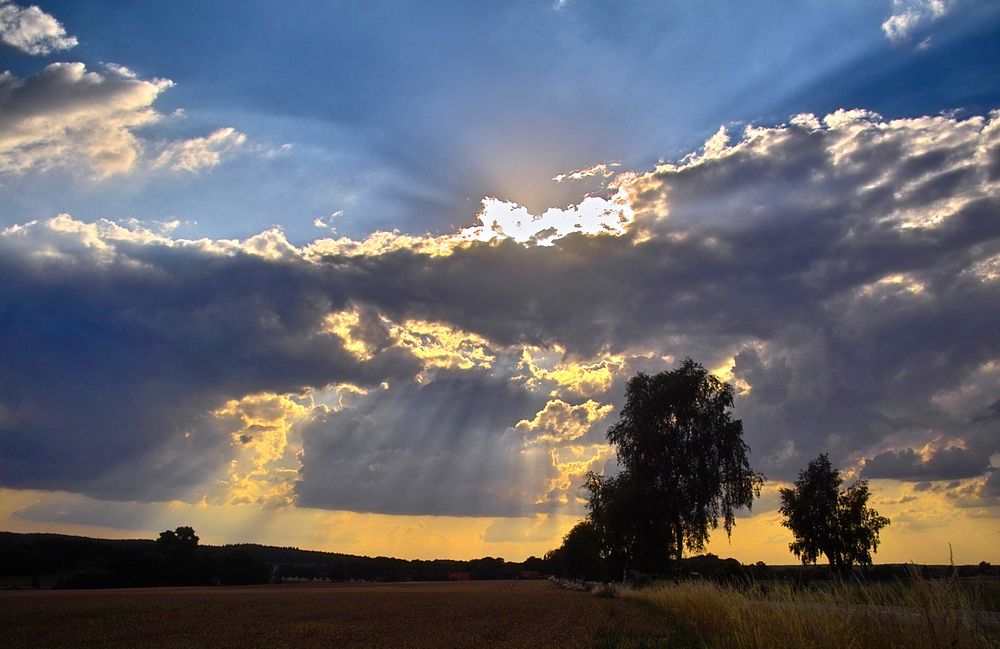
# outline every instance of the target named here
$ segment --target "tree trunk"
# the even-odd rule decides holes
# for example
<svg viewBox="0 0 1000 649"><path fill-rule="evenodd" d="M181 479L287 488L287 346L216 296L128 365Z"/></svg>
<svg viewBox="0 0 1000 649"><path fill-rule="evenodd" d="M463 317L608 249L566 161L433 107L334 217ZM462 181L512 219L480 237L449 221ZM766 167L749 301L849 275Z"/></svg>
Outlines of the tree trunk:
<svg viewBox="0 0 1000 649"><path fill-rule="evenodd" d="M680 517L675 518L675 523L677 550L678 569L680 568L680 564L683 554L683 529Z"/></svg>

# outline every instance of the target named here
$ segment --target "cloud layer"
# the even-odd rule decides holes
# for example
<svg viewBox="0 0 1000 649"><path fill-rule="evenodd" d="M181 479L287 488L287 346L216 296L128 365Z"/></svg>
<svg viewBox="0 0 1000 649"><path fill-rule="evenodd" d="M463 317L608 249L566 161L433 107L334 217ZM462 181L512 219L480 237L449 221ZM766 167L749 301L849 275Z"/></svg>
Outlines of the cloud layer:
<svg viewBox="0 0 1000 649"><path fill-rule="evenodd" d="M775 128L750 127L734 142L723 129L699 152L646 173L623 173L609 179L604 210L570 209L542 241L536 220L516 206L488 203L477 228L431 238L379 232L364 241L322 239L299 249L273 230L244 241L185 241L136 226L81 222L66 216L7 229L0 236L0 352L9 365L0 382L0 478L6 486L67 489L107 497L198 498L259 431L268 444L300 445L291 497L309 507L412 514L509 515L576 507L578 476L611 460L601 434L621 404L622 384L635 370L658 371L689 355L734 382L754 464L774 479L788 478L821 451L872 476L913 480L985 478L991 454L1000 452L996 412L1000 330L1000 116L887 120L863 111L840 111L820 119L806 114ZM227 419L217 414L226 403L256 394L296 395L309 404L278 437L275 420ZM330 395L349 383L357 396L333 401Z"/></svg>

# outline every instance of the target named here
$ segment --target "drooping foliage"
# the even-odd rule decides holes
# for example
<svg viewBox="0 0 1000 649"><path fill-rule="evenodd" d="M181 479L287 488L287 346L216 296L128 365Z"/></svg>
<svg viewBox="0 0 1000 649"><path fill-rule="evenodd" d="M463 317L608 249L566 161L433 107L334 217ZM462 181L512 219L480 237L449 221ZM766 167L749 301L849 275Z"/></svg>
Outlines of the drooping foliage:
<svg viewBox="0 0 1000 649"><path fill-rule="evenodd" d="M676 369L651 376L640 372L629 381L619 421L609 428L608 439L616 449L622 471L613 477L589 473L584 487L589 491L587 522L598 536L601 558L610 574L624 576L629 570L663 573L671 559L681 559L685 550L702 551L719 522L730 535L738 508L750 508L765 479L749 465L749 449L743 440L742 422L731 417L734 395L732 387L718 379L689 358Z"/></svg>
<svg viewBox="0 0 1000 649"><path fill-rule="evenodd" d="M742 422L731 417L734 395L732 386L719 380L698 363L687 358L679 368L652 376L640 373L629 381L620 420L608 430L608 439L616 448L619 460L639 491L639 503L649 521L648 538L666 538L668 546L663 548L679 559L685 550L702 551L721 518L726 533L730 535L735 522L735 511L742 507L750 508L764 481L764 477L752 469L749 462L749 449L743 439Z"/></svg>

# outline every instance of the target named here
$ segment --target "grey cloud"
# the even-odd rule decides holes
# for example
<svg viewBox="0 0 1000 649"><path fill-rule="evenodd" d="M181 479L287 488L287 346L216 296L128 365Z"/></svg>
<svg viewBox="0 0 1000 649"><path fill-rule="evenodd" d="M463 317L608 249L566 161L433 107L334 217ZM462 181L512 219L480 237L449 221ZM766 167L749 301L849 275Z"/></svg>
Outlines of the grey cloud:
<svg viewBox="0 0 1000 649"><path fill-rule="evenodd" d="M970 508L992 508L1000 506L1000 469L991 468L984 479L970 481L963 484L958 482L949 484L945 494L956 506Z"/></svg>
<svg viewBox="0 0 1000 649"><path fill-rule="evenodd" d="M761 405L784 403L788 398L789 393L792 388L792 372L785 357L778 357L769 365L765 365L761 360L757 351L751 347L742 350L734 356L733 375L752 385L754 402Z"/></svg>
<svg viewBox="0 0 1000 649"><path fill-rule="evenodd" d="M932 480L951 480L982 475L989 467L989 459L963 448L949 448L939 450L925 460L911 448L900 451L886 451L866 461L862 471L864 477L915 481L920 482Z"/></svg>
<svg viewBox="0 0 1000 649"><path fill-rule="evenodd" d="M993 420L1000 420L1000 399L998 399L982 410L984 411L976 417L974 421L977 423L982 423L989 422Z"/></svg>
<svg viewBox="0 0 1000 649"><path fill-rule="evenodd" d="M303 462L296 488L298 505L394 514L483 515L511 516L534 512L533 504L551 470L548 454L540 451L524 454L523 434L511 429L520 419L532 417L546 400L483 372L446 374L427 384L409 382L371 393L351 409L328 414L303 428Z"/></svg>
<svg viewBox="0 0 1000 649"><path fill-rule="evenodd" d="M986 495L995 498L1000 498L1000 471L992 470L984 484L984 490Z"/></svg>
<svg viewBox="0 0 1000 649"><path fill-rule="evenodd" d="M413 375L420 367L415 358L398 350L387 350L363 365L343 349L339 338L321 331L325 314L344 305L343 291L326 280L320 267L270 260L247 254L227 256L190 249L182 250L146 243L122 244L115 258L100 261L77 249L57 253L51 248L74 233L52 233L49 257L18 247L18 236L9 234L0 241L0 355L5 361L0 378L0 399L6 415L0 425L0 479L6 486L72 490L105 497L162 499L188 496L191 488L211 477L228 458L229 436L216 429L208 413L230 399L262 391L291 392L340 381L366 385Z"/></svg>

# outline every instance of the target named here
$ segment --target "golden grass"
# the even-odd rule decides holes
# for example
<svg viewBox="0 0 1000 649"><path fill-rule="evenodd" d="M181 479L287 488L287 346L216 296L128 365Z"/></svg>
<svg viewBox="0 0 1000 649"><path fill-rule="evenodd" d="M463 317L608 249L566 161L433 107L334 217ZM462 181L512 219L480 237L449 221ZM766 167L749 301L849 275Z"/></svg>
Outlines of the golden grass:
<svg viewBox="0 0 1000 649"><path fill-rule="evenodd" d="M703 646L722 649L852 649L882 648L907 649L977 649L1000 648L1000 616L982 610L984 600L974 586L954 580L925 580L915 575L906 583L861 585L857 583L840 583L805 589L779 583L761 583L748 587L727 586L701 581L637 590L619 589L619 597L648 604L663 612L672 623L684 627L697 636Z"/></svg>

